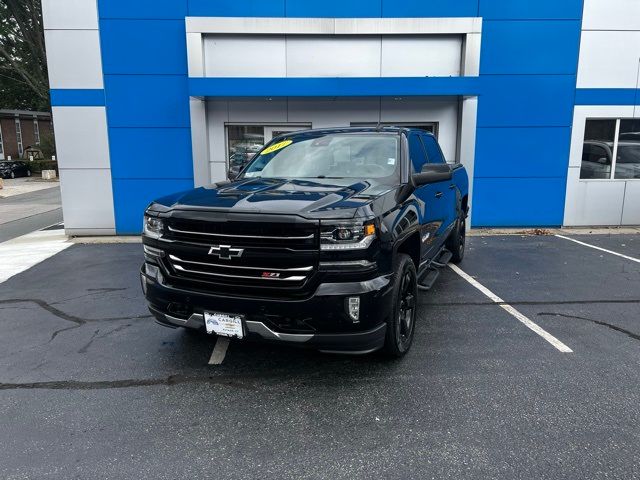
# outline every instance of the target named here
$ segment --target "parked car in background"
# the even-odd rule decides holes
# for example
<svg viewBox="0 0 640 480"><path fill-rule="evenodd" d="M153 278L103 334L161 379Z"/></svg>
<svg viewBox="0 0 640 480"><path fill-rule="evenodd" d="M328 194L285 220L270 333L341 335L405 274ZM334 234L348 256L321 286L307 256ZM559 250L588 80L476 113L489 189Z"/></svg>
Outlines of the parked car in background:
<svg viewBox="0 0 640 480"><path fill-rule="evenodd" d="M18 177L30 177L32 173L31 169L28 164L22 161L0 161L0 177L7 179L11 178L12 179Z"/></svg>
<svg viewBox="0 0 640 480"><path fill-rule="evenodd" d="M590 140L584 141L580 177L582 179L606 179L611 178L611 172L614 146L613 142L607 142L601 141ZM640 141L634 141L632 135L627 135L623 141L622 136L617 146L617 151L614 178L619 179L629 179L640 178Z"/></svg>
<svg viewBox="0 0 640 480"><path fill-rule="evenodd" d="M393 127L302 130L275 138L258 153L236 179L172 195L154 201L145 212L143 238L145 261L141 271L142 287L152 313L161 325L205 330L213 334L306 346L327 352L368 353L382 349L391 357L400 357L408 351L413 340L418 304L418 288L431 289L440 269L450 261L460 262L464 256L466 221L468 210L468 177L463 165L448 165L434 136L422 130Z"/></svg>

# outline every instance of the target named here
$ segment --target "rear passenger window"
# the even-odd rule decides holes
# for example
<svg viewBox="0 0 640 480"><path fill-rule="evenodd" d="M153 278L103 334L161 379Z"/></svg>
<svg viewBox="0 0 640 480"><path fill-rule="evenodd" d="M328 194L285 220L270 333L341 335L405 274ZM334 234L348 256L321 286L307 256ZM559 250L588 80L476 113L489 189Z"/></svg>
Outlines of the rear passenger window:
<svg viewBox="0 0 640 480"><path fill-rule="evenodd" d="M415 172L421 172L424 164L427 163L427 157L425 153L425 150L418 134L414 133L409 135L409 153L412 164Z"/></svg>
<svg viewBox="0 0 640 480"><path fill-rule="evenodd" d="M436 164L442 164L447 163L438 144L434 137L429 135L421 135L425 147L429 163Z"/></svg>

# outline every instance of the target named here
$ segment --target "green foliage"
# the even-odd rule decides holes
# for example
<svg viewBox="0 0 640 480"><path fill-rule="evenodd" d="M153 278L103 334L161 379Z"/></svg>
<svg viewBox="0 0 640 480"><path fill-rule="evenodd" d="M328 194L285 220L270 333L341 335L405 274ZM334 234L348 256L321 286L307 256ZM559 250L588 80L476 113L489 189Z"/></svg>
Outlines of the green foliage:
<svg viewBox="0 0 640 480"><path fill-rule="evenodd" d="M45 170L55 170L58 174L58 166L57 161L49 160L35 160L31 162L28 162L32 173L39 173Z"/></svg>
<svg viewBox="0 0 640 480"><path fill-rule="evenodd" d="M40 0L0 0L0 108L36 110L49 110L49 90Z"/></svg>
<svg viewBox="0 0 640 480"><path fill-rule="evenodd" d="M54 155L56 155L56 151L55 142L53 134L49 133L41 133L41 140L38 146L41 150L45 158L50 158Z"/></svg>

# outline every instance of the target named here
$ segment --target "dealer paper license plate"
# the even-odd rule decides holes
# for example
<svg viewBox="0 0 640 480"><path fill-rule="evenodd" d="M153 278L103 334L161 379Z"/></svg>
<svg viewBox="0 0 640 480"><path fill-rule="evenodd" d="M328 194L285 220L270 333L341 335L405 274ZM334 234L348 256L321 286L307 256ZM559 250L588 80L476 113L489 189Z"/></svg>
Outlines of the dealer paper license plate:
<svg viewBox="0 0 640 480"><path fill-rule="evenodd" d="M243 338L243 334L242 317L240 316L218 313L211 313L205 312L204 314L206 330L209 334L214 333L221 336Z"/></svg>

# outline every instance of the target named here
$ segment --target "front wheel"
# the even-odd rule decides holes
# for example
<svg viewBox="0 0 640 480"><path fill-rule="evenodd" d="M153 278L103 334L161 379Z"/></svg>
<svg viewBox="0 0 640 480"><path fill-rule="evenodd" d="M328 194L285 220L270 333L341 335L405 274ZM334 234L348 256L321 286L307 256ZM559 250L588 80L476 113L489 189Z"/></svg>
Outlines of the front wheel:
<svg viewBox="0 0 640 480"><path fill-rule="evenodd" d="M415 266L411 258L405 254L398 254L395 262L394 275L395 283L392 298L393 307L391 317L388 321L384 347L384 351L389 357L399 358L407 353L412 343L414 334L417 309L417 279Z"/></svg>
<svg viewBox="0 0 640 480"><path fill-rule="evenodd" d="M452 254L451 262L456 264L461 262L464 258L466 238L466 219L463 212L457 220L453 231L447 240L446 247Z"/></svg>

